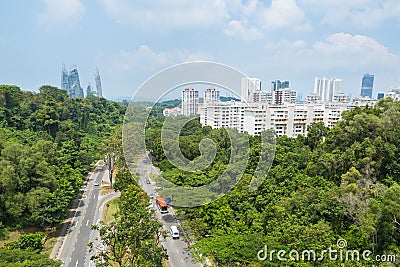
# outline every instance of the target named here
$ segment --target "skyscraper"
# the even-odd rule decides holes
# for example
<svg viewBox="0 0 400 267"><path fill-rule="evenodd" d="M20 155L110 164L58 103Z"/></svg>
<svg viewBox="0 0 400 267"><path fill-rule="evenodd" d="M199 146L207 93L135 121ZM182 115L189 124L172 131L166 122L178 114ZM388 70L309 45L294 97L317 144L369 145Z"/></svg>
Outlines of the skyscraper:
<svg viewBox="0 0 400 267"><path fill-rule="evenodd" d="M102 92L102 86L99 72L97 68L96 69L95 76L95 80L97 95L99 97L103 97Z"/></svg>
<svg viewBox="0 0 400 267"><path fill-rule="evenodd" d="M77 69L74 65L69 72L67 70L64 65L63 65L61 77L61 88L65 90L66 90L70 98L75 98L79 97L83 98L84 96L83 89L80 84L79 74Z"/></svg>
<svg viewBox="0 0 400 267"><path fill-rule="evenodd" d="M364 75L362 79L361 90L361 96L367 96L372 99L372 95L374 80L374 75L368 74L368 73Z"/></svg>
<svg viewBox="0 0 400 267"><path fill-rule="evenodd" d="M181 108L182 115L188 116L193 115L198 113L199 93L200 92L193 87L186 87L182 92L182 110Z"/></svg>

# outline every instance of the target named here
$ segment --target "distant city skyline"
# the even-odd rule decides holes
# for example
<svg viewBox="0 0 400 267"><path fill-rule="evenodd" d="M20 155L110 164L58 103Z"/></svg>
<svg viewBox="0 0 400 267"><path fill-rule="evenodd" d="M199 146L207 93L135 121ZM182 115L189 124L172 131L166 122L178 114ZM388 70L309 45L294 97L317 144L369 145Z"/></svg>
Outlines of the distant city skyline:
<svg viewBox="0 0 400 267"><path fill-rule="evenodd" d="M80 82L80 78L77 66L73 64L69 71L63 63L61 73L61 89L66 90L70 98L76 98L78 97L83 98L90 95L95 95L98 97L103 97L102 93L102 89L101 78L99 72L97 68L94 74L95 88L97 90L94 90L89 81L86 91L86 96Z"/></svg>
<svg viewBox="0 0 400 267"><path fill-rule="evenodd" d="M48 84L59 87L59 66L64 62L74 62L79 68L80 81L85 90L93 75L93 66L98 66L101 71L102 84L107 90L102 94L108 99L130 97L143 82L154 74L172 65L195 60L215 61L232 66L250 77L257 77L263 81L267 90L269 81L281 78L289 80L291 89L305 96L313 91L314 77L340 77L342 81L342 92L353 97L360 95L360 80L365 73L373 73L375 77L373 95L400 87L400 49L397 38L400 27L400 9L397 0L322 1L310 0L296 0L240 1L226 0L183 1L172 0L151 4L144 0L130 1L113 1L53 0L31 1L16 0L0 2L0 21L7 26L0 29L0 56L5 64L0 65L0 83L18 85L24 90L37 90L40 86ZM149 90L146 98L158 98L157 92Z"/></svg>

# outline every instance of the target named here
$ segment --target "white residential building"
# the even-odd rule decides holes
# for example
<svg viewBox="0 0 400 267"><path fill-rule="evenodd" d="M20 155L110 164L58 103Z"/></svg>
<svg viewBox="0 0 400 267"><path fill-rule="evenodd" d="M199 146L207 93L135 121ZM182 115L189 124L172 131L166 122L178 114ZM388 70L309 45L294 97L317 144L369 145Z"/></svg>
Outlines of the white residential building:
<svg viewBox="0 0 400 267"><path fill-rule="evenodd" d="M199 91L197 90L193 87L187 87L189 88L185 88L182 92L182 107L181 111L182 115L188 116L196 114L198 114L199 96Z"/></svg>
<svg viewBox="0 0 400 267"><path fill-rule="evenodd" d="M309 94L311 95L307 95L306 98L306 102L307 104L320 103L321 101L321 99L319 95L315 94Z"/></svg>
<svg viewBox="0 0 400 267"><path fill-rule="evenodd" d="M296 103L297 97L297 93L289 89L289 81L282 82L282 83L278 80L272 82L274 89L270 91L261 90L261 83L259 79L255 78L242 78L242 83L241 92L242 102L253 103L260 103L277 104L279 105L285 103Z"/></svg>
<svg viewBox="0 0 400 267"><path fill-rule="evenodd" d="M247 103L255 102L254 95L260 91L261 89L261 83L260 79L256 78L249 78L243 77L242 80L241 89L241 93L242 101L249 102Z"/></svg>
<svg viewBox="0 0 400 267"><path fill-rule="evenodd" d="M297 97L297 95L296 91L294 91L287 89L280 89L282 90L277 90L272 92L273 95L272 104L280 105L284 103L296 103Z"/></svg>
<svg viewBox="0 0 400 267"><path fill-rule="evenodd" d="M354 98L351 103L348 104L349 109L352 109L356 107L364 107L368 105L370 107L374 107L376 103L379 100L375 99L372 99L368 96L359 96L361 97Z"/></svg>
<svg viewBox="0 0 400 267"><path fill-rule="evenodd" d="M243 102L229 101L230 102L210 103L205 103L201 105L199 109L200 117L200 121L203 126L210 126L213 128L219 128L223 127L236 129L240 132L244 132L244 126L243 128L245 110L250 108L249 104Z"/></svg>
<svg viewBox="0 0 400 267"><path fill-rule="evenodd" d="M333 98L333 102L342 103L349 103L350 101L350 97L346 95L343 93L337 93Z"/></svg>
<svg viewBox="0 0 400 267"><path fill-rule="evenodd" d="M315 77L314 86L314 94L319 96L321 100L321 102L332 102L333 100L334 95L338 94L340 92L342 80L340 79L329 79L325 77Z"/></svg>
<svg viewBox="0 0 400 267"><path fill-rule="evenodd" d="M205 92L204 93L204 102L206 103L219 102L220 95L220 91L214 88L207 88Z"/></svg>
<svg viewBox="0 0 400 267"><path fill-rule="evenodd" d="M395 100L400 100L400 89L392 89L392 90L384 94L384 96L385 98L390 97Z"/></svg>
<svg viewBox="0 0 400 267"><path fill-rule="evenodd" d="M231 101L233 102L229 102L216 104L205 104L200 106L200 122L205 126L207 125L213 128L227 127L236 129L240 132L247 132L253 135L258 135L263 131L269 129L275 130L277 136L286 135L290 137L295 137L299 135L307 135L307 126L314 122L322 122L328 127L334 127L340 119L342 111L347 109L346 105L309 104L296 104L286 103L279 105L269 105L265 103L253 103L249 104Z"/></svg>

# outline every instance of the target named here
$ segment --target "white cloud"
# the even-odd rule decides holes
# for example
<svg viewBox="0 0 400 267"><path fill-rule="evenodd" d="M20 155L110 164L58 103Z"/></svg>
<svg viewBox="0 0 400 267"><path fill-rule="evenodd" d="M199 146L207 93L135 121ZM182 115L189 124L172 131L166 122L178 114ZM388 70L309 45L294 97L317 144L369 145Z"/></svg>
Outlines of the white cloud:
<svg viewBox="0 0 400 267"><path fill-rule="evenodd" d="M306 30L310 29L310 25L307 21L303 11L297 4L295 0L274 0L268 5L258 0L251 0L247 1L239 0L208 0L196 1L174 0L167 1L145 0L127 1L129 0L101 0L107 12L115 19L117 23L126 24L145 30L150 30L153 32L182 29L189 30L199 28L208 28L219 29L229 36L237 36L246 40L256 40L263 37L263 31L268 32L281 29L294 30Z"/></svg>
<svg viewBox="0 0 400 267"><path fill-rule="evenodd" d="M382 65L388 64L399 57L389 52L388 48L384 46L374 39L363 35L354 35L343 33L337 33L328 37L326 41L316 42L313 47L313 51L320 56L331 58L333 63L343 61L347 64L355 65L354 64L360 65L369 63Z"/></svg>
<svg viewBox="0 0 400 267"><path fill-rule="evenodd" d="M323 24L335 26L355 26L361 28L367 28L376 27L380 24L390 19L397 19L400 15L400 6L398 0L354 0L350 1L346 0L326 0L322 1L318 0L302 0L302 4L310 10L310 13L322 13L321 23Z"/></svg>
<svg viewBox="0 0 400 267"><path fill-rule="evenodd" d="M272 0L271 5L260 12L259 16L261 16L262 26L265 29L269 30L273 30L281 28L292 28L296 30L307 30L311 28L308 22L306 22L305 15L302 9L297 5L296 0Z"/></svg>
<svg viewBox="0 0 400 267"><path fill-rule="evenodd" d="M291 69L293 73L300 72L315 73L315 74L323 72L329 73L336 72L357 71L362 72L372 69L393 69L400 64L400 57L390 52L388 48L383 45L376 40L370 37L362 35L353 35L345 33L336 33L329 36L324 40L319 41L309 44L302 40L291 42L286 40L282 40L273 45L267 46L266 49L271 52L271 56L266 60L274 63L274 67L282 70Z"/></svg>
<svg viewBox="0 0 400 267"><path fill-rule="evenodd" d="M232 21L228 23L228 25L224 31L225 34L232 36L238 36L242 39L246 41L251 41L259 39L263 37L263 35L257 28L253 27L248 27L246 24L248 23L238 20L232 20Z"/></svg>
<svg viewBox="0 0 400 267"><path fill-rule="evenodd" d="M121 0L102 0L104 6L108 13L112 15L118 23L125 24L129 24L140 27L144 29L150 29L154 30L161 29L180 28L203 27L215 26L224 22L228 15L224 0L211 0L195 1L173 0L166 1L146 0L137 0L133 1Z"/></svg>
<svg viewBox="0 0 400 267"><path fill-rule="evenodd" d="M191 61L211 60L212 57L201 51L198 52L175 50L156 52L152 50L149 46L145 45L140 45L136 50L130 51L122 50L117 57L113 61L113 65L120 70L127 71L137 70L144 71L155 71L160 69L160 68L175 64Z"/></svg>
<svg viewBox="0 0 400 267"><path fill-rule="evenodd" d="M40 23L47 26L49 28L54 28L62 24L65 26L71 25L77 22L83 14L85 9L84 5L81 2L81 0L43 0L46 7L46 9L43 13L39 14L38 18Z"/></svg>
<svg viewBox="0 0 400 267"><path fill-rule="evenodd" d="M270 5L266 6L262 1L252 0L245 3L239 0L229 0L226 5L231 19L227 24L224 30L225 34L230 35L236 35L247 41L259 39L275 31L283 29L290 32L293 31L299 31L310 30L311 26L306 18L303 10L297 5L296 0L272 0Z"/></svg>

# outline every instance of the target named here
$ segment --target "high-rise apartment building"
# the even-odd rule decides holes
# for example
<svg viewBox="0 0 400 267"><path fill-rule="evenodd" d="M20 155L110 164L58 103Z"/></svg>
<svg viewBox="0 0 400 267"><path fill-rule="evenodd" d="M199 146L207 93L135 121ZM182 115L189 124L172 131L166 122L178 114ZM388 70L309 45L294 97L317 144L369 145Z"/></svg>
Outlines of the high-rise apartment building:
<svg viewBox="0 0 400 267"><path fill-rule="evenodd" d="M64 64L63 64L62 68L61 79L61 88L67 91L68 95L70 90L69 81L69 73Z"/></svg>
<svg viewBox="0 0 400 267"><path fill-rule="evenodd" d="M76 66L73 66L69 72L67 70L64 64L62 68L61 81L61 88L67 91L68 94L70 98L75 98L79 97L83 98L84 96L83 89L80 84L79 74Z"/></svg>
<svg viewBox="0 0 400 267"><path fill-rule="evenodd" d="M341 79L329 79L325 77L315 77L314 86L314 94L319 96L322 103L323 102L332 102L335 95L339 93L341 89L341 85L342 81Z"/></svg>
<svg viewBox="0 0 400 267"><path fill-rule="evenodd" d="M219 102L220 96L220 91L214 88L207 88L205 92L204 93L204 102L206 103Z"/></svg>
<svg viewBox="0 0 400 267"><path fill-rule="evenodd" d="M271 82L271 91L276 91L282 89L289 89L289 81L283 81L281 82L280 80L276 80Z"/></svg>
<svg viewBox="0 0 400 267"><path fill-rule="evenodd" d="M294 91L287 89L279 89L277 90L272 92L273 95L272 104L280 105L284 103L296 103L297 98L297 94L296 91Z"/></svg>
<svg viewBox="0 0 400 267"><path fill-rule="evenodd" d="M374 75L369 74L365 74L362 79L361 90L361 96L366 97L368 97L372 99L373 88L374 80Z"/></svg>
<svg viewBox="0 0 400 267"><path fill-rule="evenodd" d="M102 87L100 75L98 70L96 67L95 76L95 80L97 96L99 97L103 97L102 92Z"/></svg>
<svg viewBox="0 0 400 267"><path fill-rule="evenodd" d="M248 103L260 103L275 104L279 105L285 103L295 103L297 98L297 93L289 89L289 81L280 82L280 80L276 80L271 82L271 91L261 90L261 83L260 79L254 78L242 78L241 96L243 102L245 101Z"/></svg>
<svg viewBox="0 0 400 267"><path fill-rule="evenodd" d="M255 98L255 95L261 91L261 83L260 79L256 78L251 78L243 77L242 80L241 89L241 93L242 101L245 102L251 103L253 102L257 102Z"/></svg>
<svg viewBox="0 0 400 267"><path fill-rule="evenodd" d="M182 107L181 109L182 115L188 116L196 114L198 114L199 95L199 91L197 90L193 87L186 87L182 92Z"/></svg>
<svg viewBox="0 0 400 267"><path fill-rule="evenodd" d="M91 84L89 83L87 87L86 94L86 96L93 95L97 92L93 91Z"/></svg>

